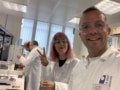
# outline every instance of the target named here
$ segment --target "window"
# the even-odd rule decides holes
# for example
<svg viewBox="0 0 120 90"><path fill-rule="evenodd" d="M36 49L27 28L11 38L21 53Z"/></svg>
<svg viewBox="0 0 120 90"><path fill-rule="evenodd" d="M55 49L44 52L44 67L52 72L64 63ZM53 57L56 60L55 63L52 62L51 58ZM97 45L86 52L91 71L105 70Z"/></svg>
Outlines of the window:
<svg viewBox="0 0 120 90"><path fill-rule="evenodd" d="M73 47L73 41L74 37L73 28L69 27L66 27L65 29L65 33L67 36L71 44L71 47Z"/></svg>
<svg viewBox="0 0 120 90"><path fill-rule="evenodd" d="M33 28L33 24L34 24L33 20L27 19L23 19L22 22L21 31L20 35L20 39L22 39L22 45L23 45L25 41L31 41L32 37Z"/></svg>
<svg viewBox="0 0 120 90"><path fill-rule="evenodd" d="M21 28L20 38L22 41L22 45L23 45L25 41L31 41L32 40L32 36L33 28L34 21L29 19L22 19L22 23ZM23 54L26 54L27 52L24 48Z"/></svg>
<svg viewBox="0 0 120 90"><path fill-rule="evenodd" d="M40 47L43 48L43 47L47 48L47 42L49 29L49 24L47 23L42 22L38 22L37 25L35 37L35 40L38 41Z"/></svg>
<svg viewBox="0 0 120 90"><path fill-rule="evenodd" d="M34 20L27 19L23 19L21 28L20 39L22 39L22 45L23 45L25 41L32 41L30 40L35 39L37 41L38 41L40 49L41 48L45 47L47 55L49 55L51 41L54 35L58 32L66 31L64 33L66 34L70 42L72 47L73 47L73 41L74 37L73 28L71 27L65 27L65 30L61 30L63 29L63 26L59 25L51 24L51 27L49 27L49 23L43 22L38 21L36 27L36 31L37 32L33 33L33 29L34 25L33 27L34 23ZM34 36L36 37L31 37ZM33 35L34 34L36 35Z"/></svg>

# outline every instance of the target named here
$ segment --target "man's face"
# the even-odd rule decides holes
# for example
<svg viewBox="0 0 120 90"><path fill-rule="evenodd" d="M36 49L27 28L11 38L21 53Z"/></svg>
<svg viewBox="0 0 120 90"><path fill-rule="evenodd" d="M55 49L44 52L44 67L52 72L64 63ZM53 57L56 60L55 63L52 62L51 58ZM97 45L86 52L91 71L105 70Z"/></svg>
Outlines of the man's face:
<svg viewBox="0 0 120 90"><path fill-rule="evenodd" d="M30 50L32 50L34 45L31 43L30 44Z"/></svg>
<svg viewBox="0 0 120 90"><path fill-rule="evenodd" d="M30 48L29 47L25 47L26 50L29 51L30 51Z"/></svg>
<svg viewBox="0 0 120 90"><path fill-rule="evenodd" d="M94 52L99 51L103 49L106 49L107 47L107 40L109 36L111 30L110 29L106 23L105 16L99 12L97 11L92 11L88 12L84 14L83 15L81 19L80 26L80 32L79 34L82 40L88 49L89 52Z"/></svg>

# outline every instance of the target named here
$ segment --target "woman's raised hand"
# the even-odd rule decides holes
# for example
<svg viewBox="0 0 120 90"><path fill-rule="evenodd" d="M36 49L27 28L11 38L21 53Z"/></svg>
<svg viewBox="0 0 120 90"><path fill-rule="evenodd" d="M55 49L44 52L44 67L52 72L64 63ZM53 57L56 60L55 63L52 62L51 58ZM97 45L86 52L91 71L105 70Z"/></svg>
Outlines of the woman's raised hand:
<svg viewBox="0 0 120 90"><path fill-rule="evenodd" d="M48 62L45 51L45 48L43 48L43 54L37 49L38 54L39 53L42 65L47 66L48 64Z"/></svg>

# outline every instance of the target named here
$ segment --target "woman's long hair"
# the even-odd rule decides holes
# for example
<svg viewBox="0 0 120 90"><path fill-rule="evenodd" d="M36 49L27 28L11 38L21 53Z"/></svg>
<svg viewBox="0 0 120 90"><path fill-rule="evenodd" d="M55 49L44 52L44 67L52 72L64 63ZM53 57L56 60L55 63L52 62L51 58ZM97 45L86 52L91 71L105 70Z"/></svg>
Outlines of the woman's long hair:
<svg viewBox="0 0 120 90"><path fill-rule="evenodd" d="M68 45L68 49L66 53L67 57L67 59L71 59L74 58L74 54L70 44L70 42L66 35L64 33L60 32L56 33L52 39L50 51L50 59L54 61L59 60L59 56L58 53L55 48L55 40L56 40L60 38L65 38L67 41Z"/></svg>

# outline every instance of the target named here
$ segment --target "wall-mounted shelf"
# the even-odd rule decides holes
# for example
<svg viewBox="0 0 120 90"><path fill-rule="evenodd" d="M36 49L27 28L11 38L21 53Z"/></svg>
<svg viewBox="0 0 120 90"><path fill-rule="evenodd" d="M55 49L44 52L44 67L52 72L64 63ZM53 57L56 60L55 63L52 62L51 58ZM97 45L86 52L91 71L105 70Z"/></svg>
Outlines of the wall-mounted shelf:
<svg viewBox="0 0 120 90"><path fill-rule="evenodd" d="M113 34L110 36L120 36L120 33L116 33L118 34Z"/></svg>

